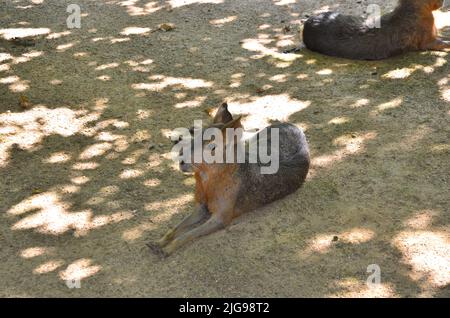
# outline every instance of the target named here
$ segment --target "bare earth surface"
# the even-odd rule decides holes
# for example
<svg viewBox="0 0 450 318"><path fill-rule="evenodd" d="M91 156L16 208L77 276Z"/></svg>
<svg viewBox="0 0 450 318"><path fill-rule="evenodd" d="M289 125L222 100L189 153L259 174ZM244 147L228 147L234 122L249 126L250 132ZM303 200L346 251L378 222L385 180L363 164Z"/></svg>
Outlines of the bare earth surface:
<svg viewBox="0 0 450 318"><path fill-rule="evenodd" d="M0 0L0 297L47 296L221 297L225 296L352 297L378 296L383 297L450 296L450 54L443 52L413 53L380 62L357 62L323 56L304 50L297 54L281 54L282 50L298 45L301 20L321 10L330 9L362 15L369 1L263 0L179 0L165 1L131 0ZM194 179L181 173L167 155L172 147L167 134L176 127L192 127L194 119L209 119L205 111L227 99L233 113L246 115L245 128L263 127L272 120L286 120L304 128L312 149L313 168L304 187L292 196L239 218L227 229L194 242L163 261L151 253L145 243L159 238L193 209ZM78 2L83 16L80 29L68 29L66 7ZM367 287L367 267L375 263L381 268L381 285ZM450 11L436 12L441 33L450 37ZM395 1L375 1L385 12L393 8ZM161 23L174 23L175 29L166 32L157 28ZM65 280L80 281L80 288L68 288ZM10 40L30 33L32 40Z"/></svg>

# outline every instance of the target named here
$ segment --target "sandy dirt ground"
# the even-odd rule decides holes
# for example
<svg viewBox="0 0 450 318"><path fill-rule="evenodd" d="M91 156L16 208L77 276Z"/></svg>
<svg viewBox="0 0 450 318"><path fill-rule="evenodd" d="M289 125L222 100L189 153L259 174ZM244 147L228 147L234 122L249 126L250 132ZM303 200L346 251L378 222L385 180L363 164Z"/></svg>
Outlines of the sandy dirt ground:
<svg viewBox="0 0 450 318"><path fill-rule="evenodd" d="M448 52L413 53L380 62L356 62L319 55L305 50L297 54L281 55L282 50L298 45L300 24L307 16L326 9L362 15L370 1L280 0L173 0L169 1L129 0L0 0L0 297L94 297L98 296L171 297L269 297L389 297L450 296L450 72ZM206 111L227 99L232 113L245 115L245 128L261 127L273 120L286 120L304 129L311 146L312 170L304 187L291 196L239 218L229 228L195 241L163 261L151 253L144 243L157 239L193 210L193 176L183 175L169 157L171 145L168 135L173 128L192 126L195 119L209 120ZM75 3L81 5L81 28L67 29L67 5ZM440 32L450 37L450 11L436 12ZM380 267L381 283L372 287L367 282L371 263ZM388 12L396 2L372 0ZM157 26L171 22L176 28L166 32ZM32 40L11 39L32 34Z"/></svg>

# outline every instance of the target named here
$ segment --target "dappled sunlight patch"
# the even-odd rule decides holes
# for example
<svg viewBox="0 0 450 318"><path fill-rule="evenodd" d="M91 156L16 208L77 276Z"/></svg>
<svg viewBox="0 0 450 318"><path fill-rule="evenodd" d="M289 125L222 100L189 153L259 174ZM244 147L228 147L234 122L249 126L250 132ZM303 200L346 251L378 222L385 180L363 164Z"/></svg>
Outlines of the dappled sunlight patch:
<svg viewBox="0 0 450 318"><path fill-rule="evenodd" d="M88 224L91 213L90 211L86 211L74 213L67 212L68 205L65 203L60 201L59 195L53 192L47 192L30 198L25 200L13 207L8 212L9 214L18 215L32 211L39 210L31 215L24 218L13 225L11 229L15 230L36 229L38 232L43 233L57 235L65 232L70 229L74 229L75 231L83 229Z"/></svg>
<svg viewBox="0 0 450 318"><path fill-rule="evenodd" d="M99 164L95 162L84 162L82 163L75 163L72 167L72 169L77 170L94 170L99 167Z"/></svg>
<svg viewBox="0 0 450 318"><path fill-rule="evenodd" d="M137 163L140 158L148 152L148 150L146 149L140 149L133 152L128 156L124 159L123 159L121 163L125 165L132 165Z"/></svg>
<svg viewBox="0 0 450 318"><path fill-rule="evenodd" d="M431 146L431 152L435 154L449 154L450 152L450 144L435 144Z"/></svg>
<svg viewBox="0 0 450 318"><path fill-rule="evenodd" d="M62 260L52 260L44 263L35 268L33 271L34 274L44 274L52 272L64 265L65 262Z"/></svg>
<svg viewBox="0 0 450 318"><path fill-rule="evenodd" d="M62 44L57 46L56 49L57 51L62 52L63 52L73 47L80 42L69 42L71 43Z"/></svg>
<svg viewBox="0 0 450 318"><path fill-rule="evenodd" d="M130 35L144 35L148 34L151 30L150 28L146 27L127 27L119 34L127 36Z"/></svg>
<svg viewBox="0 0 450 318"><path fill-rule="evenodd" d="M115 68L119 66L119 63L114 62L112 63L104 64L99 66L94 69L97 71L99 71L108 69Z"/></svg>
<svg viewBox="0 0 450 318"><path fill-rule="evenodd" d="M450 102L450 88L446 88L448 89L443 89L442 92L442 97L445 101Z"/></svg>
<svg viewBox="0 0 450 318"><path fill-rule="evenodd" d="M60 272L59 275L60 278L65 281L78 281L86 278L91 276L95 274L101 270L101 266L97 265L92 265L92 260L88 259L79 259L68 266L65 270Z"/></svg>
<svg viewBox="0 0 450 318"><path fill-rule="evenodd" d="M9 64L0 64L0 72L5 72L9 70L11 69L9 68L11 68Z"/></svg>
<svg viewBox="0 0 450 318"><path fill-rule="evenodd" d="M144 173L144 171L137 169L126 169L122 171L119 176L120 179L131 179L139 177L143 175Z"/></svg>
<svg viewBox="0 0 450 318"><path fill-rule="evenodd" d="M12 76L4 77L5 78L0 78L0 84L11 84L16 82L20 80L21 79L17 76L13 75Z"/></svg>
<svg viewBox="0 0 450 318"><path fill-rule="evenodd" d="M102 75L97 77L98 80L106 82L107 81L111 80L111 77L107 75Z"/></svg>
<svg viewBox="0 0 450 318"><path fill-rule="evenodd" d="M174 86L178 86L187 89L208 88L213 86L213 82L206 81L202 79L185 78L181 78L167 77L163 75L155 75L148 78L154 81L160 81L156 83L145 83L133 84L132 87L134 89L139 90L160 91L168 87Z"/></svg>
<svg viewBox="0 0 450 318"><path fill-rule="evenodd" d="M403 97L398 97L386 103L383 103L375 107L375 109L370 112L371 116L376 116L384 112L384 111L394 109L400 107L403 103Z"/></svg>
<svg viewBox="0 0 450 318"><path fill-rule="evenodd" d="M151 137L151 135L149 131L145 129L143 129L136 131L130 138L130 142L135 143L140 143L148 141Z"/></svg>
<svg viewBox="0 0 450 318"><path fill-rule="evenodd" d="M371 230L362 228L355 228L351 230L344 232L339 235L339 239L344 242L346 243L355 244L359 244L367 242L373 239L375 235L375 232Z"/></svg>
<svg viewBox="0 0 450 318"><path fill-rule="evenodd" d="M2 28L4 29L0 29L0 35L7 40L10 40L16 38L22 38L42 35L50 33L50 29L48 28Z"/></svg>
<svg viewBox="0 0 450 318"><path fill-rule="evenodd" d="M247 115L243 121L244 127L247 129L263 128L269 125L271 121L287 121L291 115L300 111L306 108L310 105L310 101L300 101L292 98L286 94L282 94L280 95L268 95L261 97L254 98L254 101L248 103L230 102L229 107L230 112L234 114L242 114Z"/></svg>
<svg viewBox="0 0 450 318"><path fill-rule="evenodd" d="M57 32L51 33L45 38L50 39L56 39L60 38L64 36L67 36L71 34L71 31L64 31L62 32Z"/></svg>
<svg viewBox="0 0 450 318"><path fill-rule="evenodd" d="M82 185L85 184L90 181L90 178L86 176L79 176L71 178L71 182L78 185Z"/></svg>
<svg viewBox="0 0 450 318"><path fill-rule="evenodd" d="M417 68L418 67L414 68L407 68L397 69L390 71L382 76L383 78L394 79L404 79L409 77Z"/></svg>
<svg viewBox="0 0 450 318"><path fill-rule="evenodd" d="M423 70L422 71L427 74L430 74L434 72L436 68L439 68L447 64L446 58L437 56L436 59L435 63L432 65L427 66L421 65L414 65L410 67L404 67L406 68L392 70L382 75L382 78L389 79L404 79L408 78L415 72L419 70Z"/></svg>
<svg viewBox="0 0 450 318"><path fill-rule="evenodd" d="M120 38L111 38L110 41L112 44L127 42L131 40L131 38L129 37L122 37Z"/></svg>
<svg viewBox="0 0 450 318"><path fill-rule="evenodd" d="M367 142L376 138L377 136L377 132L369 132L365 134L360 136L355 134L347 135L342 136L334 140L333 144L341 147L341 149L335 150L332 154L324 155L319 156L312 159L312 166L317 167L323 168L328 167L336 163L341 161L350 155L354 155L363 151Z"/></svg>
<svg viewBox="0 0 450 318"><path fill-rule="evenodd" d="M410 274L411 279L421 282L425 280L421 285L424 290L439 288L443 288L450 284L450 237L448 233L436 231L403 231L393 239L393 244L402 252L404 262L412 266Z"/></svg>
<svg viewBox="0 0 450 318"><path fill-rule="evenodd" d="M194 99L189 101L187 101L178 103L173 107L178 108L193 108L201 106L206 99L206 96L199 96Z"/></svg>
<svg viewBox="0 0 450 318"><path fill-rule="evenodd" d="M81 187L71 184L65 184L67 185L62 185L59 187L58 188L62 194L72 194L76 193L80 191Z"/></svg>
<svg viewBox="0 0 450 318"><path fill-rule="evenodd" d="M352 108L360 108L366 106L370 104L370 100L364 98L363 99L359 99L353 104L349 106Z"/></svg>
<svg viewBox="0 0 450 318"><path fill-rule="evenodd" d="M164 8L160 5L160 1L152 1L146 2L142 7L137 4L141 1L139 0L125 0L118 3L121 6L126 8L127 12L130 16L135 16L148 15L156 12Z"/></svg>
<svg viewBox="0 0 450 318"><path fill-rule="evenodd" d="M306 255L310 255L312 253L317 253L321 254L328 253L331 249L336 243L340 242L348 244L361 244L372 240L375 234L372 230L361 228L355 228L350 230L339 233L334 233L322 234L318 235L310 241L308 246L306 250Z"/></svg>
<svg viewBox="0 0 450 318"><path fill-rule="evenodd" d="M343 116L339 117L336 117L332 119L328 122L328 124L339 125L346 124L344 123L349 123L351 120L351 118Z"/></svg>
<svg viewBox="0 0 450 318"><path fill-rule="evenodd" d="M25 249L20 252L20 256L23 258L27 259L36 257L48 254L50 253L51 249L50 249L46 247L31 247Z"/></svg>
<svg viewBox="0 0 450 318"><path fill-rule="evenodd" d="M120 137L114 141L114 151L117 153L121 153L126 151L129 147L130 146L126 138L124 137Z"/></svg>
<svg viewBox="0 0 450 318"><path fill-rule="evenodd" d="M329 297L358 298L389 298L398 297L395 292L393 285L388 283L372 284L369 285L364 281L359 280L355 278L346 278L336 281L334 284L341 290L333 295L329 295Z"/></svg>
<svg viewBox="0 0 450 318"><path fill-rule="evenodd" d="M445 77L438 81L438 85L440 89L441 95L443 100L447 102L450 102L450 77Z"/></svg>
<svg viewBox="0 0 450 318"><path fill-rule="evenodd" d="M224 2L224 0L169 0L169 3L172 8L176 8L188 5L195 4L220 4Z"/></svg>
<svg viewBox="0 0 450 318"><path fill-rule="evenodd" d="M275 75L268 79L271 81L274 81L279 83L283 83L287 81L287 75L285 74L279 74Z"/></svg>
<svg viewBox="0 0 450 318"><path fill-rule="evenodd" d="M210 20L209 23L215 26L221 27L227 23L229 23L235 21L237 18L237 16L227 16L229 17L218 19Z"/></svg>
<svg viewBox="0 0 450 318"><path fill-rule="evenodd" d="M108 224L115 223L130 219L134 216L132 212L126 211L117 212L109 215L105 215L93 216L92 210L87 210L79 212L71 212L69 203L62 201L59 194L56 191L48 192L33 196L12 207L7 213L12 216L19 216L26 213L30 213L12 226L12 230L19 230L34 229L41 234L59 235L73 229L75 236L84 236L91 230Z"/></svg>
<svg viewBox="0 0 450 318"><path fill-rule="evenodd" d="M9 60L13 58L13 56L8 53L1 52L0 55L0 62L3 62Z"/></svg>
<svg viewBox="0 0 450 318"><path fill-rule="evenodd" d="M112 144L111 144L107 142L103 142L105 143L100 143L88 146L85 150L83 150L79 156L80 161L81 160L88 160L93 158L99 156L103 155L112 148Z"/></svg>
<svg viewBox="0 0 450 318"><path fill-rule="evenodd" d="M431 210L423 210L425 211L420 211L418 212L413 216L405 221L404 220L404 225L410 228L417 230L425 229L428 227L432 225L432 221L433 217L437 216L439 214L435 211Z"/></svg>
<svg viewBox="0 0 450 318"><path fill-rule="evenodd" d="M54 164L59 163L63 163L68 161L72 158L71 157L67 152L63 152L57 152L52 154L51 156L44 160L44 163Z"/></svg>
<svg viewBox="0 0 450 318"><path fill-rule="evenodd" d="M297 0L274 0L274 4L277 5L282 6L284 5L295 4Z"/></svg>
<svg viewBox="0 0 450 318"><path fill-rule="evenodd" d="M102 215L94 217L91 222L88 228L90 230L105 226L105 225L117 223L124 221L129 220L134 217L134 214L130 211L123 211L121 212L117 212L110 215Z"/></svg>
<svg viewBox="0 0 450 318"><path fill-rule="evenodd" d="M77 112L65 107L50 109L41 105L37 105L29 110L16 113L10 112L0 114L0 130L6 130L10 132L3 136L0 145L0 167L7 164L9 156L9 150L15 145L21 149L26 150L33 150L45 137L53 135L59 135L64 137L68 137L78 133L83 133L86 124L97 119L101 115L98 113L88 113L80 116Z"/></svg>
<svg viewBox="0 0 450 318"><path fill-rule="evenodd" d="M99 190L99 194L104 197L110 196L119 192L120 192L120 188L116 185L112 185L103 187Z"/></svg>
<svg viewBox="0 0 450 318"><path fill-rule="evenodd" d="M145 232L153 229L157 226L151 221L145 223L143 223L136 226L123 232L122 237L125 241L133 241L138 239L141 238L144 233Z"/></svg>
<svg viewBox="0 0 450 318"><path fill-rule="evenodd" d="M54 86L58 85L60 85L64 82L63 81L56 79L52 79L54 80L50 80L49 83L52 85L56 85Z"/></svg>
<svg viewBox="0 0 450 318"><path fill-rule="evenodd" d="M150 118L152 111L144 109L139 109L136 113L136 118L139 120L144 120Z"/></svg>
<svg viewBox="0 0 450 318"><path fill-rule="evenodd" d="M330 75L334 72L330 69L323 69L317 72L316 73L316 74L321 75Z"/></svg>
<svg viewBox="0 0 450 318"><path fill-rule="evenodd" d="M158 179L147 179L149 180L145 180L143 183L144 186L152 188L152 187L156 187L160 185L161 183L162 182Z"/></svg>
<svg viewBox="0 0 450 318"><path fill-rule="evenodd" d="M154 211L174 208L185 205L193 200L193 195L191 194L186 194L176 197L176 198L165 201L155 202L147 204L146 203L145 210L148 211Z"/></svg>
<svg viewBox="0 0 450 318"><path fill-rule="evenodd" d="M271 57L277 60L282 62L286 62L287 66L291 65L294 61L304 56L297 54L285 54L279 51L275 48L270 48L265 45L272 43L273 41L264 37L261 34L259 39L245 39L241 42L243 48L249 51L260 53L252 57L255 59L259 59L265 57Z"/></svg>

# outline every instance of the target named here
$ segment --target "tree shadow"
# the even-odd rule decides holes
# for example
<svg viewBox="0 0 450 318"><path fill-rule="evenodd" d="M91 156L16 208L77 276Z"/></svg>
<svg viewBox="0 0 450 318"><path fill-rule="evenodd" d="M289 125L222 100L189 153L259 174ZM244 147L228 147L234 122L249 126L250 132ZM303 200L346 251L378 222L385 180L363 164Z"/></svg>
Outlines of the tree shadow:
<svg viewBox="0 0 450 318"><path fill-rule="evenodd" d="M447 265L441 256L448 252L448 191L443 190L449 180L448 145L449 85L447 53L414 53L380 62L357 62L327 57L305 50L297 54L281 54L284 49L298 43L297 29L306 15L326 8L315 1L203 1L147 1L79 1L85 14L81 29L66 30L65 17L52 13L57 9L64 10L70 1L33 3L22 1L7 4L5 27L48 28L48 32L38 37L32 47L0 43L0 93L2 100L0 119L0 174L2 178L0 208L4 213L1 236L6 243L1 252L5 281L0 293L5 296L202 296L371 297L447 296L448 277L439 273L441 268L416 259L415 254ZM245 114L245 128L262 128L273 120L286 120L304 128L310 143L313 166L304 188L285 199L241 217L227 229L196 241L162 262L145 248L146 241L156 239L193 209L193 178L182 175L169 157L171 145L167 134L176 127L191 127L195 119L209 120L205 111L228 99L232 113ZM383 285L371 290L365 283L369 264L380 265ZM410 220L430 210L429 222L417 228ZM167 32L157 30L161 23L175 23L175 29ZM351 10L350 1L342 1L332 9ZM81 280L81 288L69 288L65 282ZM20 104L20 95L26 95L31 105ZM426 242L429 255L419 245ZM393 0L382 6L391 8Z"/></svg>

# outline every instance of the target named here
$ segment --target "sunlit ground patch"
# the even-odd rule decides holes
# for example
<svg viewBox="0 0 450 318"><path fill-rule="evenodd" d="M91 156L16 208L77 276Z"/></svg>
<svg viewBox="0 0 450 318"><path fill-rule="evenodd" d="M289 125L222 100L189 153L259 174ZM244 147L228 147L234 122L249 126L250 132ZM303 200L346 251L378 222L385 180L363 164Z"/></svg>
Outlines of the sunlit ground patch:
<svg viewBox="0 0 450 318"><path fill-rule="evenodd" d="M344 278L344 279L336 281L335 284L341 291L329 296L332 297L355 298L387 298L398 297L392 284L384 283L369 285L365 282L354 278Z"/></svg>
<svg viewBox="0 0 450 318"><path fill-rule="evenodd" d="M349 244L359 244L367 242L373 239L375 234L372 230L361 228L356 228L340 233L335 233L321 234L312 239L309 243L309 245L306 251L307 254L314 253L318 253L322 254L330 251L334 244L341 242Z"/></svg>
<svg viewBox="0 0 450 318"><path fill-rule="evenodd" d="M246 103L233 102L229 103L229 110L234 114L241 114L246 115L243 124L246 129L254 129L258 128L261 129L269 125L271 121L287 121L291 115L303 110L310 105L310 101L300 101L293 98L286 94L279 95L271 95L255 98L254 101Z"/></svg>
<svg viewBox="0 0 450 318"><path fill-rule="evenodd" d="M148 15L156 12L162 9L162 7L160 1L150 1L145 3L144 5L140 6L139 5L140 0L125 0L118 3L118 4L126 8L129 15L131 16L135 16Z"/></svg>
<svg viewBox="0 0 450 318"><path fill-rule="evenodd" d="M319 167L323 168L328 167L337 162L339 162L346 158L347 156L352 155L359 153L363 151L367 142L376 138L378 134L375 132L369 132L362 135L358 135L354 134L350 135L345 135L338 138L333 142L336 145L342 147L330 154L321 155L312 159L312 166Z"/></svg>
<svg viewBox="0 0 450 318"><path fill-rule="evenodd" d="M5 29L0 29L0 35L4 38L8 40L15 38L23 38L27 37L34 36L42 35L50 33L50 29L46 28L3 28Z"/></svg>
<svg viewBox="0 0 450 318"><path fill-rule="evenodd" d="M146 27L127 27L119 34L124 35L143 35L148 34L151 30L150 28Z"/></svg>
<svg viewBox="0 0 450 318"><path fill-rule="evenodd" d="M33 271L34 274L46 274L54 271L63 266L65 262L62 260L50 260L52 261L48 261L36 267Z"/></svg>
<svg viewBox="0 0 450 318"><path fill-rule="evenodd" d="M160 81L155 83L145 83L133 84L132 87L134 89L139 89L153 91L160 91L168 87L175 86L179 86L186 89L193 89L213 87L213 83L202 79L184 78L178 78L170 77L162 75L154 75L148 79L155 81Z"/></svg>
<svg viewBox="0 0 450 318"><path fill-rule="evenodd" d="M15 145L24 150L33 150L45 137L56 134L64 137L68 137L78 133L84 133L85 124L97 120L100 115L98 112L88 112L83 115L79 115L76 111L63 107L51 109L41 105L37 105L30 110L15 113L9 112L0 114L0 131L3 130L9 131L8 135L4 135L0 144L0 167L6 165L8 161L10 148Z"/></svg>
<svg viewBox="0 0 450 318"><path fill-rule="evenodd" d="M51 249L44 247L32 247L23 250L20 252L20 256L27 259L36 257L48 254L51 250Z"/></svg>
<svg viewBox="0 0 450 318"><path fill-rule="evenodd" d="M224 2L224 0L169 0L169 4L170 4L172 8L176 8L188 5L195 4L208 4L206 3L213 4L219 4Z"/></svg>
<svg viewBox="0 0 450 318"><path fill-rule="evenodd" d="M71 264L64 270L59 273L60 278L65 281L78 281L86 278L91 276L95 274L101 270L101 266L92 264L92 260L88 259L79 259Z"/></svg>
<svg viewBox="0 0 450 318"><path fill-rule="evenodd" d="M395 247L399 249L403 255L404 262L412 266L410 276L413 280L420 281L426 280L426 283L422 289L437 288L442 288L450 284L450 238L449 233L437 231L404 231L395 237L393 242Z"/></svg>

